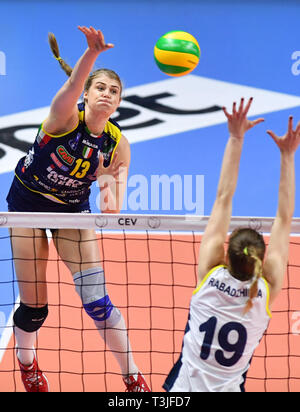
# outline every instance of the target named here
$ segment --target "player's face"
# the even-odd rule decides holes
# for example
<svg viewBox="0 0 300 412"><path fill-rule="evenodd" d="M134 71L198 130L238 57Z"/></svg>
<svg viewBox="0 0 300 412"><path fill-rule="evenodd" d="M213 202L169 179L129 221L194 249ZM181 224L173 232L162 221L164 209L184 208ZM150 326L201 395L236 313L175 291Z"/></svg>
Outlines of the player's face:
<svg viewBox="0 0 300 412"><path fill-rule="evenodd" d="M88 91L85 92L84 95L86 102L91 108L104 112L108 115L110 115L116 111L121 101L120 92L121 94L121 89L120 85L118 81L111 78L104 74L99 74L93 81Z"/></svg>

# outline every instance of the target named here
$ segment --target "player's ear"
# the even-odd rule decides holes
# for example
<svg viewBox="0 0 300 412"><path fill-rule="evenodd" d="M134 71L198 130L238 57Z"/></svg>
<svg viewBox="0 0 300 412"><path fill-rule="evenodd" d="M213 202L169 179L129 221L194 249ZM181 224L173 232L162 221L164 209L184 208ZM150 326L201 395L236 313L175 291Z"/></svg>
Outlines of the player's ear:
<svg viewBox="0 0 300 412"><path fill-rule="evenodd" d="M88 101L87 96L88 98L88 91L84 91L83 98L84 98L84 102L87 102Z"/></svg>

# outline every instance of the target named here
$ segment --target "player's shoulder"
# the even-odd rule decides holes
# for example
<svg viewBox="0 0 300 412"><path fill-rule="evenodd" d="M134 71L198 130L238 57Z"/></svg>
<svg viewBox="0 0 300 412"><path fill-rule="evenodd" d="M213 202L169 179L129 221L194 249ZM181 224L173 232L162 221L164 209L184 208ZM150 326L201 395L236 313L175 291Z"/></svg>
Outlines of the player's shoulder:
<svg viewBox="0 0 300 412"><path fill-rule="evenodd" d="M109 135L110 135L110 137L118 142L121 140L122 134L119 124L110 118L106 123L105 125L104 132Z"/></svg>
<svg viewBox="0 0 300 412"><path fill-rule="evenodd" d="M203 287L207 282L210 279L214 276L215 277L221 274L227 273L228 273L228 270L226 265L225 264L222 264L215 266L209 270L206 274L199 282L196 288L193 293L194 295L198 293Z"/></svg>

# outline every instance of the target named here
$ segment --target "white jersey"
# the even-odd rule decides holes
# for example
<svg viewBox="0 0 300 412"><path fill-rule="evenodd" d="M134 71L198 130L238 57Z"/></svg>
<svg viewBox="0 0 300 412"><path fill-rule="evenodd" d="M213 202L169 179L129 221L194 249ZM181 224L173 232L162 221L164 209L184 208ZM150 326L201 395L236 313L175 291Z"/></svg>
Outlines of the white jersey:
<svg viewBox="0 0 300 412"><path fill-rule="evenodd" d="M191 300L189 318L183 341L181 356L170 373L164 385L164 389L173 392L242 392L246 373L249 367L252 356L268 326L271 315L268 305L269 301L269 287L264 277L259 279L257 297L253 299L253 306L247 314L243 314L249 295L251 281L242 282L234 278L225 266L221 265L214 268L208 273L194 292Z"/></svg>

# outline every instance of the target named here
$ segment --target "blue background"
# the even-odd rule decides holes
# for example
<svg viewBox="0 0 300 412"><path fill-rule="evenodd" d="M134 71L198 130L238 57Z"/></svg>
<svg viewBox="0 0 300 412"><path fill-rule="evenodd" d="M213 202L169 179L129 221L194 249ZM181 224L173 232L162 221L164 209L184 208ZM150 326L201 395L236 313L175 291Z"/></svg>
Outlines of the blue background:
<svg viewBox="0 0 300 412"><path fill-rule="evenodd" d="M158 70L153 59L153 47L158 38L167 31L178 29L190 32L198 39L202 53L200 64L193 73L197 75L295 95L300 94L300 77L292 74L292 53L300 48L300 3L296 1L210 1L192 0L180 1L172 0L58 1L1 1L0 50L6 54L6 76L0 76L1 99L0 104L0 116L50 105L53 97L66 78L49 51L47 36L49 31L54 32L58 40L62 56L73 66L86 48L85 37L76 29L77 25L91 25L102 30L107 41L115 44L114 49L100 55L96 67L108 67L118 72L126 88L166 79L165 75ZM153 174L205 175L205 190L204 213L209 215L215 197L222 157L227 138L227 125L223 124L143 142L132 145L132 161L130 174L141 174L149 177ZM265 132L269 128L281 135L286 131L288 115L293 114L296 120L300 119L300 107L264 115L266 122L248 133L242 160L239 183L234 202L233 214L245 216L274 216L276 212L279 172L279 151ZM6 210L5 196L13 173L0 175L1 191L0 209ZM181 148L183 140L189 140L193 148L181 161ZM96 213L95 199L99 189L95 186L92 192L91 206ZM300 216L300 206L297 200L295 216ZM300 173L298 152L297 157L297 177ZM187 211L171 210L167 213L186 213Z"/></svg>

